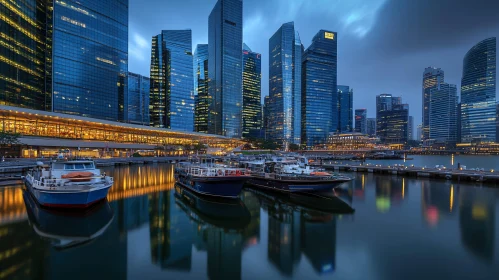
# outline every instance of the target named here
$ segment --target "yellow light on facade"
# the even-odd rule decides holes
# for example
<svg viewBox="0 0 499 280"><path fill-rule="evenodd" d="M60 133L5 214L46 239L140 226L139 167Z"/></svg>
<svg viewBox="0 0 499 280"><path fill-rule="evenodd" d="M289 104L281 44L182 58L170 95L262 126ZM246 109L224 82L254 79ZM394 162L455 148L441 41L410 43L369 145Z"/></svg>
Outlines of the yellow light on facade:
<svg viewBox="0 0 499 280"><path fill-rule="evenodd" d="M327 39L334 40L334 35L336 34L329 32L325 32L324 37Z"/></svg>

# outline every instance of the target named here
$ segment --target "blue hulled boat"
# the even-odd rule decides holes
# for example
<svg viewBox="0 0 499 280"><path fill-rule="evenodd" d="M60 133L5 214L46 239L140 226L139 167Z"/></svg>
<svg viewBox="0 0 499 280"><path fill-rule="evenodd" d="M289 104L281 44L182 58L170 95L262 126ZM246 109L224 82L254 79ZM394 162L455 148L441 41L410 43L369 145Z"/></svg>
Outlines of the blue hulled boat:
<svg viewBox="0 0 499 280"><path fill-rule="evenodd" d="M227 198L238 198L244 184L248 178L244 173L245 169L235 168L229 168L222 166L211 164L202 164L187 162L181 162L175 168L175 176L179 184L188 189L199 194L209 196Z"/></svg>
<svg viewBox="0 0 499 280"><path fill-rule="evenodd" d="M75 160L71 161L55 161L46 166L40 163L23 178L27 189L40 205L47 207L70 208L86 208L106 198L109 190L113 183L113 178L101 174L100 170L95 167L95 162L88 160Z"/></svg>

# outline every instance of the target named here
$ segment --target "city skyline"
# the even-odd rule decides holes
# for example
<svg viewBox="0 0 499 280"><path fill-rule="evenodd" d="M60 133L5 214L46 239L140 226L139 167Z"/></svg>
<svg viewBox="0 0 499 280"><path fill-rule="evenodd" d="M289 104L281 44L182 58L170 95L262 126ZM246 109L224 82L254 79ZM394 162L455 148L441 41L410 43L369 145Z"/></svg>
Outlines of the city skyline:
<svg viewBox="0 0 499 280"><path fill-rule="evenodd" d="M437 12L426 0L415 3L400 1L372 1L363 8L360 1L332 5L324 0L312 6L301 0L285 5L282 0L264 1L244 1L243 14L243 39L254 51L262 54L262 65L269 65L268 39L284 22L293 21L304 45L308 46L319 28L337 31L340 42L338 46L338 84L348 84L357 91L353 108L367 108L370 115L375 112L374 100L375 96L384 93L401 96L414 108L421 108L421 81L420 76L423 69L430 66L446 69L446 82L460 85L462 66L462 58L470 48L478 42L489 37L499 36L499 19L493 15L494 6L499 7L499 3L464 3L459 5L447 0L441 1L443 8L446 2L453 7L453 13L448 15L445 25L439 25L441 17L430 17L423 23L413 15L412 9L435 16ZM176 3L161 4L155 1L148 1L146 5L133 0L130 2L129 71L147 75L147 64L150 47L149 38L154 35L153 29L180 29L191 28L193 32L193 51L198 43L207 43L207 18L216 1L212 0L195 3L197 9L190 8L195 1L189 0ZM268 93L268 67L262 67L262 101ZM378 69L396 69L393 78L388 79ZM414 109L411 114L415 119L415 124L419 124L421 119L421 110ZM423 36L428 40L415 40ZM389 26L388 22L398 22Z"/></svg>

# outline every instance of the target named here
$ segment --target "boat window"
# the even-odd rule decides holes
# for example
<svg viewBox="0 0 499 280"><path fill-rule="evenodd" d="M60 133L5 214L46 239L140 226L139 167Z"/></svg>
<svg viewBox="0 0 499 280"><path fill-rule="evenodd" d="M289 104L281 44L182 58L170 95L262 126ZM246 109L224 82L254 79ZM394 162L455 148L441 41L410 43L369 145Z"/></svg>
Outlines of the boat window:
<svg viewBox="0 0 499 280"><path fill-rule="evenodd" d="M54 163L53 165L53 169L63 169L64 167L65 166L61 163Z"/></svg>
<svg viewBox="0 0 499 280"><path fill-rule="evenodd" d="M65 170L74 169L74 165L72 164L64 164L64 168Z"/></svg>
<svg viewBox="0 0 499 280"><path fill-rule="evenodd" d="M94 164L92 163L84 163L86 169L93 169L94 168Z"/></svg>
<svg viewBox="0 0 499 280"><path fill-rule="evenodd" d="M75 164L75 169L84 169L85 167L83 163L75 163L74 166Z"/></svg>

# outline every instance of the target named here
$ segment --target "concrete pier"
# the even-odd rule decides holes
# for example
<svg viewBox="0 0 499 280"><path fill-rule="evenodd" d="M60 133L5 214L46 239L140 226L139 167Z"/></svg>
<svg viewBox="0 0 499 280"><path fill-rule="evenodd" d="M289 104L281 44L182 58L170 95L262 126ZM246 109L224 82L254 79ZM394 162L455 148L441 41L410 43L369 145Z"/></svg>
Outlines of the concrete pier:
<svg viewBox="0 0 499 280"><path fill-rule="evenodd" d="M434 168L399 166L387 166L370 164L362 165L330 164L325 164L321 166L329 170L348 172L361 172L370 173L387 174L400 176L428 178L448 180L459 182L463 181L472 182L478 182L493 185L499 185L499 172L495 171L489 171L461 170L454 169Z"/></svg>

